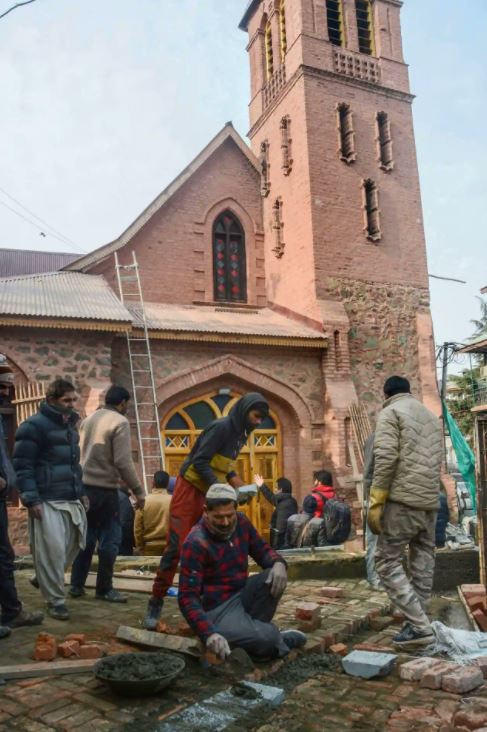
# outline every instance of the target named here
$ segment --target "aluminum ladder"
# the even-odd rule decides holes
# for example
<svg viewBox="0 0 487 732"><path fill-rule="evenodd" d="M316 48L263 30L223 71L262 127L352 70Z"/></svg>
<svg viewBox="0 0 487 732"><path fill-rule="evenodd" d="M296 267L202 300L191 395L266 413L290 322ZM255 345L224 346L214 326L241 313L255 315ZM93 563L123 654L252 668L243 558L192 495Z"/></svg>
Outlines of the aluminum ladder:
<svg viewBox="0 0 487 732"><path fill-rule="evenodd" d="M147 495L155 472L164 468L164 456L161 435L149 335L137 260L134 252L132 252L132 263L127 265L120 264L117 253L114 252L115 265L121 301L133 316L135 329L142 330L143 335L134 335L132 331L127 331L127 343L139 448L142 469L144 489Z"/></svg>

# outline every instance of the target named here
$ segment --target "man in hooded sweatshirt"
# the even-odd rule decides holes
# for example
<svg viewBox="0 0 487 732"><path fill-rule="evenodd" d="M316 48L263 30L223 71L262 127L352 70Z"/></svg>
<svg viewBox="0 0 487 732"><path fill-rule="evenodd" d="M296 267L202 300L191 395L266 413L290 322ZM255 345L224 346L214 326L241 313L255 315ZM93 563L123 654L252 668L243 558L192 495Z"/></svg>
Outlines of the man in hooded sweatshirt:
<svg viewBox="0 0 487 732"><path fill-rule="evenodd" d="M172 584L177 567L183 542L191 529L199 520L203 513L206 493L210 486L217 483L229 483L235 490L245 484L235 471L237 458L252 431L259 426L268 415L269 405L262 394L250 392L239 399L230 411L228 416L212 421L201 433L183 464L177 479L171 504L168 543L160 561L144 621L144 627L152 631L156 628L161 614L164 598Z"/></svg>

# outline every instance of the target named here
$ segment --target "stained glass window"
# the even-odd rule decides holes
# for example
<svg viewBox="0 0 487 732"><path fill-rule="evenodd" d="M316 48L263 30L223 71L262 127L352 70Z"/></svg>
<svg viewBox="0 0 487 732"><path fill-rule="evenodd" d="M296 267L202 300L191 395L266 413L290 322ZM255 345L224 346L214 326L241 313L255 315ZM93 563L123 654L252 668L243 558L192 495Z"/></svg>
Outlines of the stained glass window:
<svg viewBox="0 0 487 732"><path fill-rule="evenodd" d="M190 417L192 419L196 429L203 429L212 421L216 418L216 417L210 406L204 401L199 401L186 407L185 410Z"/></svg>
<svg viewBox="0 0 487 732"><path fill-rule="evenodd" d="M226 211L216 220L213 231L214 286L214 295L216 301L246 301L246 281L245 240L243 229L237 218L230 211Z"/></svg>
<svg viewBox="0 0 487 732"><path fill-rule="evenodd" d="M189 430L189 425L181 414L177 411L170 419L166 425L165 429L172 430Z"/></svg>

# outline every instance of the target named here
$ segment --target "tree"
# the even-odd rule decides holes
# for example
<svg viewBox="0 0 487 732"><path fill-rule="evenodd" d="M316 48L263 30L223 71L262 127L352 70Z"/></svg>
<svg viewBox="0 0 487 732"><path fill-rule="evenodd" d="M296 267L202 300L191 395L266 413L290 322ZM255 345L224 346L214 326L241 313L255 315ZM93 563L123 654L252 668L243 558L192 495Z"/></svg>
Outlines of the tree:
<svg viewBox="0 0 487 732"><path fill-rule="evenodd" d="M476 330L473 335L475 337L487 332L487 301L483 300L483 298L476 296L480 303L481 311L480 319L473 319L469 321L474 325Z"/></svg>
<svg viewBox="0 0 487 732"><path fill-rule="evenodd" d="M479 386L478 380L480 376L480 369L477 367L470 370L464 370L461 374L450 376L448 382L446 401L448 408L458 425L465 438L472 444L474 431L474 416L471 411L472 408L475 404L475 393Z"/></svg>

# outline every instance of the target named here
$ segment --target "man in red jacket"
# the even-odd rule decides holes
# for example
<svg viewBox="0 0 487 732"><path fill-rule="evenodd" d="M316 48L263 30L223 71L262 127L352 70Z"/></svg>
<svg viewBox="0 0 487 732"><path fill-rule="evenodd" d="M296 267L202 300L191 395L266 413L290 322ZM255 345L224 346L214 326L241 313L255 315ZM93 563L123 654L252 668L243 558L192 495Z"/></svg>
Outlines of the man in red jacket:
<svg viewBox="0 0 487 732"><path fill-rule="evenodd" d="M314 472L314 486L310 495L305 498L306 506L303 502L303 508L306 513L312 513L314 517L323 518L323 510L327 500L336 498L336 494L333 485L333 479L331 473L325 470Z"/></svg>

